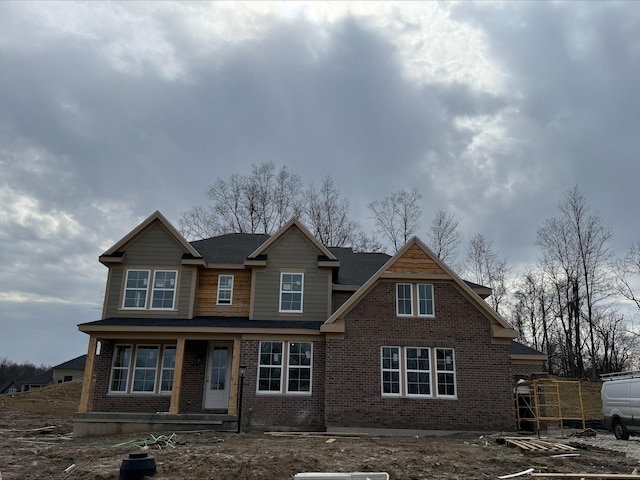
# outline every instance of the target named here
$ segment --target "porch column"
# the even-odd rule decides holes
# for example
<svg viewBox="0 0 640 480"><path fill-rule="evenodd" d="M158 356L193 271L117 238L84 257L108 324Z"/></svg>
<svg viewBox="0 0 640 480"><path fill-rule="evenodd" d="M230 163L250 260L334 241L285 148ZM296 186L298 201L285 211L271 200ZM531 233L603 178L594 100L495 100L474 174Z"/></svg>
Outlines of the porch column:
<svg viewBox="0 0 640 480"><path fill-rule="evenodd" d="M86 413L92 410L89 404L89 400L91 396L93 384L93 374L96 354L97 346L97 337L93 336L90 336L84 372L82 391L78 411L80 413Z"/></svg>
<svg viewBox="0 0 640 480"><path fill-rule="evenodd" d="M237 415L238 392L240 363L240 359L241 339L234 339L233 350L231 372L231 389L229 397L228 415Z"/></svg>
<svg viewBox="0 0 640 480"><path fill-rule="evenodd" d="M179 414L179 404L181 392L181 384L185 347L185 338L180 336L177 340L176 353L173 381L173 385L169 410L169 414Z"/></svg>

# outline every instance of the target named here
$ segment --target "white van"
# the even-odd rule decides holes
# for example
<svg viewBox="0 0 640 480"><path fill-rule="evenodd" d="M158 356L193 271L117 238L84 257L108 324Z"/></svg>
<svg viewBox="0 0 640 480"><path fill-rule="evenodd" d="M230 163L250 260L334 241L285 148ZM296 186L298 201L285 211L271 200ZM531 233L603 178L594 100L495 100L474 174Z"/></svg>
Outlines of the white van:
<svg viewBox="0 0 640 480"><path fill-rule="evenodd" d="M630 435L640 435L640 371L601 375L603 382L601 392L604 428L614 433L616 439L628 440Z"/></svg>

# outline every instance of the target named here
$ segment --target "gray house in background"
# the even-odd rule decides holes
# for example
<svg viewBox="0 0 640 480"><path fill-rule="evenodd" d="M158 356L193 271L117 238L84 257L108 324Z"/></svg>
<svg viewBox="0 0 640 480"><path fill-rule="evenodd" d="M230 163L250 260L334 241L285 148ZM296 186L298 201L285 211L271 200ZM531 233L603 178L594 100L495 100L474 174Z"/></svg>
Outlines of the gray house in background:
<svg viewBox="0 0 640 480"><path fill-rule="evenodd" d="M61 383L75 380L82 379L84 375L84 371L87 355L85 354L55 366L43 373L32 377L20 382L21 388L18 390L25 392L35 388L39 388L56 383Z"/></svg>

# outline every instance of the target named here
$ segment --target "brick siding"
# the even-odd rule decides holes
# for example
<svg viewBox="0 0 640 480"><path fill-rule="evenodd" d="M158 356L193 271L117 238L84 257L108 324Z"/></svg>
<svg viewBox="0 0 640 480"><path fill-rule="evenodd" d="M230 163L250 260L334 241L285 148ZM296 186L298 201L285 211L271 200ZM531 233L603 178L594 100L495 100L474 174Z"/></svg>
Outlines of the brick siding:
<svg viewBox="0 0 640 480"><path fill-rule="evenodd" d="M509 345L493 345L491 341L490 322L452 283L434 283L435 318L397 317L395 311L395 282L381 281L373 289L345 318L346 332L343 340L328 340L326 348L326 371L331 372L326 384L326 427L333 427L488 430L513 430L515 426L514 400L511 390L513 372L509 357ZM455 349L455 362L457 399L417 398L388 398L381 395L380 346L446 347ZM432 354L431 364L433 372L434 360Z"/></svg>
<svg viewBox="0 0 640 480"><path fill-rule="evenodd" d="M313 341L312 390L312 395L278 394L257 394L257 376L259 344L258 340L242 341L241 358L240 362L247 366L243 389L242 414L242 426L243 430L299 429L304 430L320 429L324 428L324 405L325 387L324 383L325 361L325 341ZM271 341L287 341L287 337L278 337Z"/></svg>

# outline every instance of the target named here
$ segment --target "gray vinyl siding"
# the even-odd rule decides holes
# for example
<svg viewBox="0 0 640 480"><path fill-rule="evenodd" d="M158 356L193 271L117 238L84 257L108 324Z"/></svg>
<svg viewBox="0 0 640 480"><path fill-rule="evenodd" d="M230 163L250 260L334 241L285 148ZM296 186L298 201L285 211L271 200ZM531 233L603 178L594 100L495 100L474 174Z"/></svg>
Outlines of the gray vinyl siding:
<svg viewBox="0 0 640 480"><path fill-rule="evenodd" d="M181 265L181 260L184 250L162 226L157 224L145 232L126 248L123 265L115 265L111 267L111 283L108 289L107 301L103 317L129 317L170 316L176 318L188 318L191 294L192 279L196 272L195 267ZM174 270L178 271L175 310L122 310L123 294L123 284L128 269L160 270ZM150 285L153 279L153 272L151 272Z"/></svg>
<svg viewBox="0 0 640 480"><path fill-rule="evenodd" d="M267 267L256 271L255 281L253 319L283 319L320 321L328 318L328 305L330 269L318 269L318 252L302 235L297 229L292 229L267 251ZM297 273L302 271L304 275L303 298L303 313L279 313L280 279L281 272L288 273Z"/></svg>

